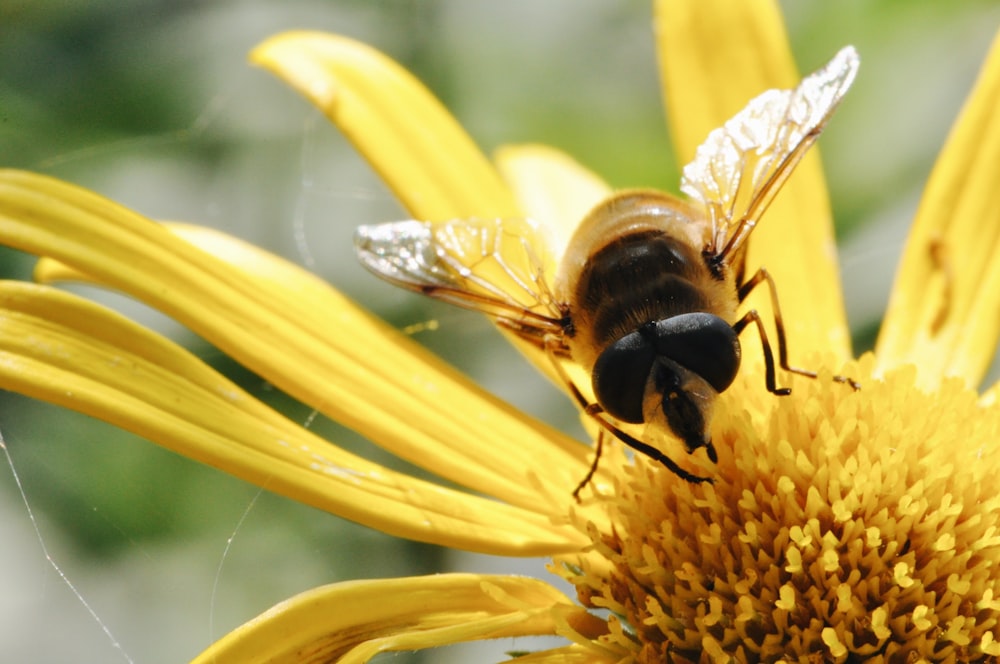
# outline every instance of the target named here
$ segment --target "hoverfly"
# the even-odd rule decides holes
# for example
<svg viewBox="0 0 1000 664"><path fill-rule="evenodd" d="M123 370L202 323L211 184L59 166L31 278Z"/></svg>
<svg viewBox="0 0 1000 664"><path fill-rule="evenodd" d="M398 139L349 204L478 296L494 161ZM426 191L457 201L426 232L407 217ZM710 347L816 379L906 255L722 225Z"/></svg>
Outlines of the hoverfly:
<svg viewBox="0 0 1000 664"><path fill-rule="evenodd" d="M574 231L554 270L544 262L552 255L544 228L527 220L458 220L439 223L408 221L360 227L356 236L356 252L364 267L392 283L488 315L500 326L545 349L576 401L600 426L595 461L574 493L575 497L595 473L605 431L688 481L697 483L711 480L689 473L651 443L624 432L623 425L664 426L683 442L689 454L703 447L710 461L718 460L709 433L712 404L735 379L741 360L740 332L754 324L764 349L766 387L772 394L787 395L791 389L777 386L774 357L760 316L754 309L739 317L737 308L757 285L767 284L774 306L779 364L784 370L813 377L817 374L789 366L784 331L773 280L763 267L746 279L745 258L748 237L785 181L818 136L855 78L860 61L853 47L847 47L792 90L767 90L721 127L711 132L684 170L680 188L688 200L651 190L621 191L597 205ZM560 366L568 359L589 373L596 402L589 401Z"/></svg>

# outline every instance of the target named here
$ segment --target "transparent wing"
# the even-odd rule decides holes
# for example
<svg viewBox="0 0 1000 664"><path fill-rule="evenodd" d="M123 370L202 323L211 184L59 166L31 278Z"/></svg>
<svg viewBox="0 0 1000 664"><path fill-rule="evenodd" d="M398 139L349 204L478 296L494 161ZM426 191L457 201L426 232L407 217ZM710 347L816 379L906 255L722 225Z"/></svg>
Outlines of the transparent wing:
<svg viewBox="0 0 1000 664"><path fill-rule="evenodd" d="M562 332L564 314L555 299L545 275L552 274L552 258L544 234L538 226L527 220L456 220L447 222L405 221L359 227L355 237L355 250L362 264L375 274L392 283L453 304L484 313L525 337L538 339L548 332Z"/></svg>
<svg viewBox="0 0 1000 664"><path fill-rule="evenodd" d="M827 65L808 76L793 90L769 90L750 101L748 105L722 127L711 132L706 140L697 150L694 160L684 168L681 189L696 205L701 204L712 225L712 246L707 249L720 260L732 258L743 244L779 189L808 149L816 140L833 112L853 82L859 66L859 58L854 48L849 45L837 53Z"/></svg>

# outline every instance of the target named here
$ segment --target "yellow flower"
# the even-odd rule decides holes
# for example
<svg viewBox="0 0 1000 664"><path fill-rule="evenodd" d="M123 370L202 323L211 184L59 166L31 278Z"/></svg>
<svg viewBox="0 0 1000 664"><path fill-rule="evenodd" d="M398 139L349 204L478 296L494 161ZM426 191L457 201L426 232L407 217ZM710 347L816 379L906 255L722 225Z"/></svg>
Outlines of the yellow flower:
<svg viewBox="0 0 1000 664"><path fill-rule="evenodd" d="M501 403L304 271L234 239L198 227L156 224L96 195L41 175L0 172L0 239L39 256L38 281L81 279L120 289L170 314L284 391L461 489L421 480L352 455L265 407L176 345L100 306L45 285L7 282L0 285L0 386L96 416L261 486L394 535L466 550L512 556L551 555L551 570L576 586L576 600L536 578L460 574L335 584L289 599L220 640L199 662L364 661L381 652L427 648L468 640L539 634L565 636L566 646L525 656L520 661L765 661L813 658L832 661L981 660L1000 655L1000 502L994 441L1000 427L996 387L976 394L997 339L1000 261L991 260L1000 224L1000 124L992 120L1000 99L1000 47L995 47L930 179L898 276L876 353L852 361L839 289L825 191L816 155L807 156L755 234L749 264L767 265L780 286L787 331L798 356L823 369L818 380L792 379L793 395L779 399L765 391L753 347L738 381L723 396L712 428L719 455L714 484L690 485L641 456L631 461L620 448L607 449L591 491L578 506L570 494L589 466L589 448ZM365 46L327 34L291 33L268 40L252 56L308 96L344 131L418 219L533 216L565 235L607 190L598 179L558 153L542 147L506 148L495 171L437 102L401 68ZM767 3L661 1L656 5L658 43L674 143L683 162L701 139L762 89L793 86L796 78L776 7ZM860 379L859 393L830 380L835 372Z"/></svg>

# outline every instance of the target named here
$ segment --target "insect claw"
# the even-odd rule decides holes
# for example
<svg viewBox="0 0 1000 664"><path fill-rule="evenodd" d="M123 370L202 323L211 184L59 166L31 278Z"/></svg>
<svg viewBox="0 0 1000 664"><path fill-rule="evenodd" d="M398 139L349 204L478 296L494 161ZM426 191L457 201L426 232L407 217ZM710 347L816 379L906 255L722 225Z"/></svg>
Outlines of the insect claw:
<svg viewBox="0 0 1000 664"><path fill-rule="evenodd" d="M862 387L860 383L846 376L837 375L832 378L836 382L846 384L850 386L854 391L860 391Z"/></svg>

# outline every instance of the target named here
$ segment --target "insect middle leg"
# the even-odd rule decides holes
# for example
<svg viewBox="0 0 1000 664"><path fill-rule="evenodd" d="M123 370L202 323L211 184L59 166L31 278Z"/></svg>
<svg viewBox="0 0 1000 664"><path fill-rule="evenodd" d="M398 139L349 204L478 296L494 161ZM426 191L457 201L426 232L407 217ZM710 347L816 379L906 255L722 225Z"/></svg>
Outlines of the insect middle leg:
<svg viewBox="0 0 1000 664"><path fill-rule="evenodd" d="M753 289L761 283L767 284L774 316L779 365L786 371L812 378L817 378L816 372L792 366L788 362L787 339L775 283L766 268L761 267L739 287L737 293L739 302L743 302ZM767 389L776 394L785 395L790 393L790 388L775 388L774 360L763 324L758 313L754 310L749 312L734 325L737 334L751 322L755 322L758 328L765 356ZM860 384L850 378L838 375L833 377L834 381L848 384L855 390L860 389Z"/></svg>
<svg viewBox="0 0 1000 664"><path fill-rule="evenodd" d="M750 310L732 326L738 335L751 323L756 324L760 338L765 362L765 380L767 391L777 395L784 396L791 394L791 388L785 387L776 387L776 374L773 354L766 331L760 316L756 310ZM803 372L806 376L816 377L815 373ZM782 352L779 334L779 357ZM789 369L783 363L782 368Z"/></svg>

